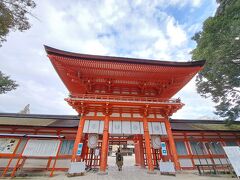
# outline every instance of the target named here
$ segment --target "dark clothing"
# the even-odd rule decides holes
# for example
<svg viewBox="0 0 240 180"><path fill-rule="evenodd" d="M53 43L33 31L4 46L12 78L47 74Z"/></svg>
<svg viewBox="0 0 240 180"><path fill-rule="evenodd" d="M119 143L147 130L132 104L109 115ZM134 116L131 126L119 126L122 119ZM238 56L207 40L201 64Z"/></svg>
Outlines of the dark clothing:
<svg viewBox="0 0 240 180"><path fill-rule="evenodd" d="M121 171L122 170L123 162L123 157L121 153L120 152L116 152L116 163L118 167L118 170Z"/></svg>

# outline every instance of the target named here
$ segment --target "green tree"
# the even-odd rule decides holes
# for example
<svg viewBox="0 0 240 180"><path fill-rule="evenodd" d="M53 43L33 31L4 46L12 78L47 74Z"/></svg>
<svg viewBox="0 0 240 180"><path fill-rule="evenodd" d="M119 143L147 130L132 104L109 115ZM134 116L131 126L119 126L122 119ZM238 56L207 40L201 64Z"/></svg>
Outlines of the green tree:
<svg viewBox="0 0 240 180"><path fill-rule="evenodd" d="M9 78L11 77L4 75L0 70L0 94L8 93L6 92L9 91L16 89L16 88L18 85L19 84L15 84L17 83Z"/></svg>
<svg viewBox="0 0 240 180"><path fill-rule="evenodd" d="M27 16L29 13L32 17L33 16L30 11L30 10L36 6L35 2L32 0L1 0L0 3L0 46L2 46L2 42L6 41L6 37L11 30L13 31L20 30L18 31L23 31L28 29L31 27Z"/></svg>
<svg viewBox="0 0 240 180"><path fill-rule="evenodd" d="M0 0L0 46L1 48L3 42L6 41L6 37L11 30L13 31L20 30L18 31L23 31L28 29L31 27L27 16L29 13L32 17L33 16L30 11L31 9L35 8L36 4L33 0ZM4 94L8 91L15 90L18 85L15 81L11 80L10 77L5 75L0 71L0 94Z"/></svg>
<svg viewBox="0 0 240 180"><path fill-rule="evenodd" d="M226 120L227 124L231 124L231 122L239 118L240 114L240 64L234 63L234 60L240 59L240 39L239 41L240 33L240 0L218 0L219 6L214 17L210 17L204 21L202 31L195 34L192 39L196 41L197 45L195 49L192 52L192 60L207 60L204 69L199 74L196 80L197 90L203 97L211 97L216 104L215 108L216 112L215 113Z"/></svg>

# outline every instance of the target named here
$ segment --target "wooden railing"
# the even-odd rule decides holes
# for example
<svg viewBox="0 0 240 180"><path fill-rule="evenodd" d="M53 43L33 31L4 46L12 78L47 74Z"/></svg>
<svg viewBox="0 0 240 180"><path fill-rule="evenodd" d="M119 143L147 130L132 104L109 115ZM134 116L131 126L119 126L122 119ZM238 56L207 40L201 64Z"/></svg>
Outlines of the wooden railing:
<svg viewBox="0 0 240 180"><path fill-rule="evenodd" d="M145 103L156 104L160 103L165 104L182 104L180 99L169 99L150 97L141 97L125 96L107 95L99 95L85 94L81 94L83 95L73 96L70 95L69 98L66 98L67 102L69 100L76 100L87 101L91 101L116 102L126 102L141 103Z"/></svg>

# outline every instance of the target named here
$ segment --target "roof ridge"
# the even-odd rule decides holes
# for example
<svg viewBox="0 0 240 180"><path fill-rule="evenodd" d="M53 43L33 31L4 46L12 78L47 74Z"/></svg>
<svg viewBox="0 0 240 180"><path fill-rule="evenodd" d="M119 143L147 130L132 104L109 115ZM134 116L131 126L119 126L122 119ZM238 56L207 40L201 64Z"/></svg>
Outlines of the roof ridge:
<svg viewBox="0 0 240 180"><path fill-rule="evenodd" d="M81 58L87 60L109 61L111 61L125 63L143 64L154 65L169 66L186 67L201 67L205 64L205 60L197 61L182 62L170 61L157 60L137 58L120 57L114 56L93 55L87 54L76 53L67 51L65 51L61 50L45 45L44 46L44 47L48 55L56 55L66 57L77 58Z"/></svg>

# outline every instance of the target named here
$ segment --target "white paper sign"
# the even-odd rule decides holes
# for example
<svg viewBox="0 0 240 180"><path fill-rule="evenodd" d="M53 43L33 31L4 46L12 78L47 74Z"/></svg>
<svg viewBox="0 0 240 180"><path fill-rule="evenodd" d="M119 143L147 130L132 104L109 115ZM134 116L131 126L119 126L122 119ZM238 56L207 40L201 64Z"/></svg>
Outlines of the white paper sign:
<svg viewBox="0 0 240 180"><path fill-rule="evenodd" d="M238 146L223 146L224 151L225 151L228 158L237 176L240 177L240 147Z"/></svg>
<svg viewBox="0 0 240 180"><path fill-rule="evenodd" d="M95 153L95 156L99 156L100 154L100 149L96 148L95 151L94 155Z"/></svg>
<svg viewBox="0 0 240 180"><path fill-rule="evenodd" d="M28 141L23 153L23 156L42 157L54 157L58 154L57 153L60 143L60 141L58 140L37 140L31 139Z"/></svg>
<svg viewBox="0 0 240 180"><path fill-rule="evenodd" d="M12 154L14 151L19 141L19 139L9 138L0 138L0 154Z"/></svg>

